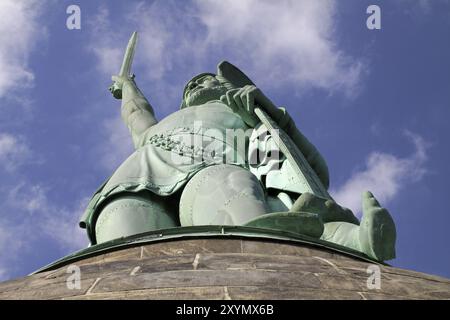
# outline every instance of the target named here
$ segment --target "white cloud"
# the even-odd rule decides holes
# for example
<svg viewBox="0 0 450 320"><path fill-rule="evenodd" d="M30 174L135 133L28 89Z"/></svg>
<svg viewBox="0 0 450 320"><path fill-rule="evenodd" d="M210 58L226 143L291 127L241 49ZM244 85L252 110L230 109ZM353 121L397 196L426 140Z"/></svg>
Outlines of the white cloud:
<svg viewBox="0 0 450 320"><path fill-rule="evenodd" d="M24 140L23 138L7 133L0 133L0 167L9 172L13 171L20 166L30 159L32 153L30 148Z"/></svg>
<svg viewBox="0 0 450 320"><path fill-rule="evenodd" d="M356 89L364 67L360 61L351 58L338 48L335 29L336 2L331 0L323 1L287 1L279 2L250 0L244 1L231 0L227 1L195 1L191 7L177 5L173 2L161 1L148 4L142 2L131 8L124 18L136 26L140 33L137 61L143 68L147 77L152 80L161 80L168 71L174 68L197 72L200 66L205 67L205 61L212 55L227 59L254 75L261 82L269 82L277 84L289 83L297 87L314 87L326 89L331 92L338 91L351 95ZM101 66L114 66L113 73L119 68L121 54L124 50L124 40L130 35L122 33L120 41L116 41L121 32L108 26L107 11L103 8L98 15L98 26L94 31L92 46Z"/></svg>
<svg viewBox="0 0 450 320"><path fill-rule="evenodd" d="M327 89L331 91L342 90L349 94L355 89L362 71L363 66L361 62L352 59L339 49L335 40L335 30L336 1L285 1L281 2L249 0L247 1L213 1L205 2L197 1L200 19L206 25L208 35L206 40L211 48L218 46L224 48L231 47L241 54L239 59L244 66L251 64L257 77L281 83L293 82L297 85L309 86Z"/></svg>
<svg viewBox="0 0 450 320"><path fill-rule="evenodd" d="M31 0L26 1L10 0L2 0L0 3L0 60L0 97L4 96L10 91L19 88L28 87L33 85L34 75L28 64L28 58L36 43L41 39L46 36L45 29L37 22L43 2Z"/></svg>
<svg viewBox="0 0 450 320"><path fill-rule="evenodd" d="M356 214L361 215L361 194L365 191L371 191L380 202L384 206L400 192L406 183L420 180L427 171L424 167L424 164L427 159L426 152L427 144L422 137L408 131L404 133L413 143L415 147L415 152L408 157L402 158L390 154L379 152L372 152L368 157L366 161L366 166L364 170L355 172L341 187L331 192L335 200L340 204L349 208Z"/></svg>

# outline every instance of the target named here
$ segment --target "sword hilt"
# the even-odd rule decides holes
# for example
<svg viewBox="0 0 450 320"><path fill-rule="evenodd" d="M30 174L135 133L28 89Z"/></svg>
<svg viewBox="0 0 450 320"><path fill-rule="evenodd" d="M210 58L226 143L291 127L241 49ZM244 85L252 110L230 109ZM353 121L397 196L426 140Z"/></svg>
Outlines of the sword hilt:
<svg viewBox="0 0 450 320"><path fill-rule="evenodd" d="M123 60L118 77L119 78L128 78L133 79L135 75L131 75L131 67L134 56L135 49L137 40L137 32L133 32L129 40L124 56ZM109 88L109 90L116 99L122 99L122 83L115 80Z"/></svg>

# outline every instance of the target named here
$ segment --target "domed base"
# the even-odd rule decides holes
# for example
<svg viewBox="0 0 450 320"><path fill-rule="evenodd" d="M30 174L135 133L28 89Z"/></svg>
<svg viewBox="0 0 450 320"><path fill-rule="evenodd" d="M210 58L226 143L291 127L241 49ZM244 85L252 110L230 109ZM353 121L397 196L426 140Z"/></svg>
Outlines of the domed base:
<svg viewBox="0 0 450 320"><path fill-rule="evenodd" d="M444 278L373 263L332 249L305 243L256 237L234 236L228 237L204 236L188 238L136 243L111 252L99 254L61 265L53 270L40 272L30 276L0 284L0 299L450 299L450 280ZM80 287L76 286L76 275L74 265L80 268ZM380 281L375 280L379 268Z"/></svg>

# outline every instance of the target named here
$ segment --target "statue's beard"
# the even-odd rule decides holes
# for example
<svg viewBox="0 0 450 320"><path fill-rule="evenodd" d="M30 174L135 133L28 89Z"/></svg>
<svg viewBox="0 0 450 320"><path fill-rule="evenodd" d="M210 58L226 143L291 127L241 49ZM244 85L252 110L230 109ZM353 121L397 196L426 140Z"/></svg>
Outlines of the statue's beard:
<svg viewBox="0 0 450 320"><path fill-rule="evenodd" d="M198 89L193 92L189 94L186 100L186 106L190 107L191 106L197 106L212 101L221 99L219 98L227 92L227 88L221 84L220 86L208 87Z"/></svg>

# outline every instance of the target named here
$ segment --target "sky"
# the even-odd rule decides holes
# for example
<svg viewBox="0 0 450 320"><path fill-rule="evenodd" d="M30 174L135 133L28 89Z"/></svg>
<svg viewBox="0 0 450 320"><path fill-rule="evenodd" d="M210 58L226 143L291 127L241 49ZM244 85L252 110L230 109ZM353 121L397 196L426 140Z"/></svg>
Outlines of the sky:
<svg viewBox="0 0 450 320"><path fill-rule="evenodd" d="M216 1L112 1L0 0L0 204L0 281L23 276L55 260L87 246L88 241L84 231L78 227L78 220L95 190L133 150L131 138L120 117L120 103L107 91L112 75L118 72L128 39L134 30L140 32L133 68L137 83L155 109L157 117L161 119L179 109L183 86L193 76L202 72L215 72L219 61L227 60L241 68L276 105L286 107L299 128L320 151L326 160L330 171L330 192L337 202L352 209L357 216L361 217L361 192L370 189L393 216L397 227L397 258L389 262L394 266L444 276L450 278L449 228L450 214L447 204L449 187L450 85L450 0L344 1L323 0L287 1L226 0ZM70 5L78 5L81 13L81 29L67 29L67 9ZM375 3L381 10L381 29L368 29L366 22L370 15L365 10Z"/></svg>

